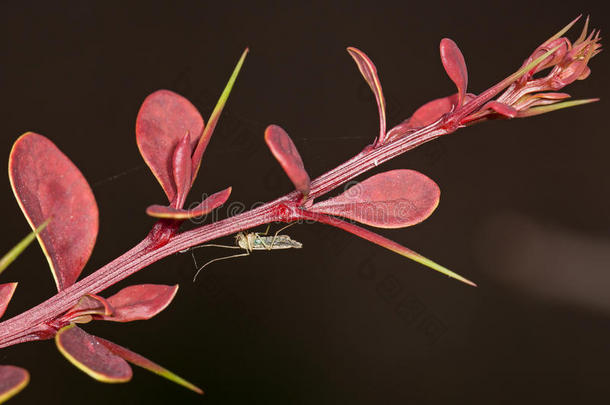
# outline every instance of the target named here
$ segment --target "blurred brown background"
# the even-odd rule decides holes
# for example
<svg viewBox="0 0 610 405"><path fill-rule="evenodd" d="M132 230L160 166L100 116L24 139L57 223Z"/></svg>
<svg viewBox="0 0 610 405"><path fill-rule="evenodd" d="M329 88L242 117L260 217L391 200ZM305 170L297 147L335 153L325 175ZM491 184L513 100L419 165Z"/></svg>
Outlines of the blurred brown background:
<svg viewBox="0 0 610 405"><path fill-rule="evenodd" d="M592 403L610 394L610 208L608 108L608 57L604 52L592 61L590 78L567 89L577 98L602 97L599 103L523 120L484 123L425 145L377 169L414 168L433 178L442 188L442 202L432 218L411 229L382 231L387 235L479 283L479 289L470 288L338 230L318 225L293 226L288 233L304 244L304 250L263 253L211 265L193 285L193 267L189 254L170 257L114 287L112 291L136 282L181 283L175 303L153 320L125 325L94 323L85 329L142 353L202 387L208 393L202 398L138 368L130 385L98 384L68 363L55 349L52 341L0 350L0 362L28 367L33 382L13 403L130 403L289 404ZM147 204L164 202L164 195L138 154L134 133L135 116L144 97L156 89L168 88L188 97L207 118L244 46L252 48L207 153L190 201L232 184L232 199L248 206L290 192L291 185L264 145L263 132L268 123L280 124L293 137L312 176L317 176L355 154L377 134L375 102L344 47L353 45L365 51L377 65L388 103L388 125L396 125L422 103L455 91L439 62L438 41L451 36L463 50L469 69L469 90L476 94L515 70L534 48L580 13L591 13L593 26L608 32L607 9L590 2L581 8L550 2L476 2L413 2L328 5L183 3L166 2L126 3L46 2L0 4L0 74L2 153L7 158L13 141L28 129L48 136L79 166L91 184L99 203L101 228L94 254L84 273L88 274L141 240L153 222L143 213ZM6 316L12 316L52 295L54 286L41 250L34 245L1 277L21 282ZM7 177L3 177L3 251L29 231L11 192ZM223 255L224 251L199 251L199 261ZM583 23L570 33L576 39Z"/></svg>

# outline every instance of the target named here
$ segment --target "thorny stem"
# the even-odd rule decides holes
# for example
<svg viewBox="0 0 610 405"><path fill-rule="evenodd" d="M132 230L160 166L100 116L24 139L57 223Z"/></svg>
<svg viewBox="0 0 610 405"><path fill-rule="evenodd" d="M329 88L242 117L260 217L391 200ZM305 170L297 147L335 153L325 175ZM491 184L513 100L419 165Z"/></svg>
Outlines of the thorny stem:
<svg viewBox="0 0 610 405"><path fill-rule="evenodd" d="M19 315L0 323L0 348L30 341L45 339L52 337L61 325L53 325L53 320L77 303L78 299L87 293L96 294L150 265L170 255L191 247L241 231L275 221L292 221L301 219L298 208L301 198L300 193L295 191L257 208L171 237L168 242L161 245L150 233L144 240L122 255L83 279L44 302ZM367 152L362 152L341 165L312 181L310 199L323 195L348 181L378 165L426 142L453 131L455 128L443 128L440 121L396 141Z"/></svg>

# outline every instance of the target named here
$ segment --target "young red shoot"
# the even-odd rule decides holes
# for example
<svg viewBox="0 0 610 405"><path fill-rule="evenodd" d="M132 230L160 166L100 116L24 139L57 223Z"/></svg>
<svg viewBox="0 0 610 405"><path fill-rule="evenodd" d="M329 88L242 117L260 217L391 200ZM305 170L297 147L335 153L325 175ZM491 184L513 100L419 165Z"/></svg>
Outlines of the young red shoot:
<svg viewBox="0 0 610 405"><path fill-rule="evenodd" d="M289 135L280 127L276 125L269 125L265 131L265 140L270 150L294 185L296 190L300 192L305 197L309 194L310 186L310 178L304 167L302 159L297 149Z"/></svg>
<svg viewBox="0 0 610 405"><path fill-rule="evenodd" d="M385 143L386 139L386 107L382 87L375 66L371 60L365 53L358 49L353 47L348 47L347 50L356 63L362 75L371 89L375 97L378 106L380 130L378 138L374 143L374 145L381 145Z"/></svg>

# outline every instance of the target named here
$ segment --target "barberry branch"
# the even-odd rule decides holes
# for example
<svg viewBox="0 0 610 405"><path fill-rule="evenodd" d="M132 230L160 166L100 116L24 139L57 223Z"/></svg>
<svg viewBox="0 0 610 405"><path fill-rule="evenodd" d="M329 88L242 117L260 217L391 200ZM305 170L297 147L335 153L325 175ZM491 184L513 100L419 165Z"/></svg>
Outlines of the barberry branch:
<svg viewBox="0 0 610 405"><path fill-rule="evenodd" d="M92 249L97 232L97 207L86 181L69 160L46 138L30 132L16 142L11 155L11 182L21 207L34 229L47 220L37 204L30 206L37 199L30 189L45 189L39 184L49 170L67 174L73 184L80 185L80 193L72 194L53 189L47 199L60 215L64 211L60 201L72 201L75 194L78 200L69 213L89 222L89 233L72 239L70 243L54 246L52 240L65 237L60 219L51 216L49 227L37 235L49 260L59 292L44 302L0 324L0 348L35 340L55 338L61 352L80 368L101 381L121 382L131 379L131 370L124 360L148 368L198 392L198 388L161 367L118 345L87 334L73 325L97 319L113 320L122 322L151 317L168 306L178 287L136 286L129 292L105 299L96 295L138 271L166 257L200 244L268 223L313 220L343 229L465 283L475 286L471 281L376 233L336 218L341 217L380 228L400 228L413 225L426 219L438 205L439 189L432 180L415 171L399 170L377 174L359 184L361 194L353 196L343 194L319 203L317 199L387 161L423 144L479 121L525 117L590 102L598 99L563 101L570 95L556 91L575 81L585 79L591 73L587 62L601 50L599 31L586 34L587 25L574 45L563 35L566 28L540 45L515 73L478 95L467 93L468 75L463 55L453 40L443 39L440 46L442 62L458 93L429 102L420 108L408 119L386 132L385 100L375 66L365 53L355 48L347 48L376 97L381 129L371 144L349 160L311 181L296 147L281 127L269 126L265 133L265 141L295 186L295 191L249 211L184 232L179 232L180 225L187 219L203 215L220 206L229 198L231 187L213 194L190 211L182 208L200 166L203 155L247 52L243 54L205 128L202 118L188 101L169 91L158 91L146 99L138 115L136 131L140 151L166 193L170 205L152 205L146 210L148 214L159 219L144 239L125 253L81 280L75 282ZM115 362L117 374L108 374L86 364L93 357L77 358L73 349L84 342L97 342L107 348L103 355ZM34 148L52 155L53 167L32 166L28 154ZM404 215L385 212L379 217L376 209L380 206L406 210ZM546 76L537 79L533 75L550 68ZM73 249L60 251L58 246ZM23 173L25 167L34 173ZM33 180L37 187L28 187ZM56 260L65 253L64 260Z"/></svg>

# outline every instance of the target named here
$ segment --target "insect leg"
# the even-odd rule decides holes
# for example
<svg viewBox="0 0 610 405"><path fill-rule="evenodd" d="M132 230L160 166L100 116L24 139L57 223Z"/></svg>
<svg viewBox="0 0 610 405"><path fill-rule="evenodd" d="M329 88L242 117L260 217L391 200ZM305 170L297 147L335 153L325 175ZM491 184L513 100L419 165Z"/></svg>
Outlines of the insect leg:
<svg viewBox="0 0 610 405"><path fill-rule="evenodd" d="M261 235L265 236L268 235L270 229L270 225L269 223L264 233L260 233L257 235Z"/></svg>
<svg viewBox="0 0 610 405"><path fill-rule="evenodd" d="M193 282L195 282L198 275L201 271L205 267L214 262L231 258L239 257L243 256L247 256L251 253L248 251L244 252L246 253L237 254L218 258L213 259L209 261L199 268L193 278Z"/></svg>
<svg viewBox="0 0 610 405"><path fill-rule="evenodd" d="M272 249L275 242L279 233L288 228L294 225L297 222L292 222L287 225L281 228L275 233L271 243L271 245L269 249L270 250Z"/></svg>
<svg viewBox="0 0 610 405"><path fill-rule="evenodd" d="M190 250L194 265L196 270L200 269L199 268L197 261L194 254L194 249L204 247L216 247L234 249L241 249L240 247L236 246L227 245L213 244L205 244L203 245L193 246L193 247L185 249L185 250L180 252L186 252Z"/></svg>
<svg viewBox="0 0 610 405"><path fill-rule="evenodd" d="M224 248L237 249L241 249L241 247L237 246L228 245L212 244L204 244L202 245L194 246L188 249L193 250L197 248L208 247L217 247Z"/></svg>

